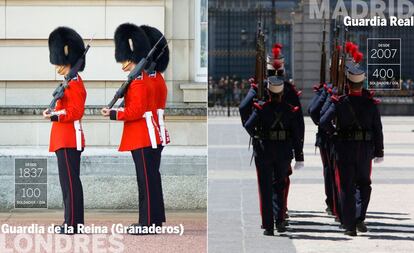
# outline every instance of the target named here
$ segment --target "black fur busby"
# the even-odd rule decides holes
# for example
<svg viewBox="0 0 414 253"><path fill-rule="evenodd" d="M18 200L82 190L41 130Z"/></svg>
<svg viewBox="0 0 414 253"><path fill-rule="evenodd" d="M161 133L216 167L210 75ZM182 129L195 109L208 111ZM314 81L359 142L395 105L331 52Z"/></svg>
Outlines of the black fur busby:
<svg viewBox="0 0 414 253"><path fill-rule="evenodd" d="M168 65L169 61L169 52L168 43L165 37L164 37L158 45L153 57L155 59L156 59L162 50L162 48L166 45L167 45L161 57L157 60L155 70L159 72L164 72L166 69ZM156 44L163 34L157 28L145 25L140 26L145 32L148 37L152 47Z"/></svg>
<svg viewBox="0 0 414 253"><path fill-rule="evenodd" d="M123 62L129 60L137 64L142 58L145 58L151 49L150 43L148 38L143 30L139 27L133 24L129 23L126 23L119 25L115 32L114 38L115 44L115 58L117 62Z"/></svg>
<svg viewBox="0 0 414 253"><path fill-rule="evenodd" d="M81 36L74 30L68 27L59 27L52 31L49 36L48 43L50 55L50 63L57 65L69 65L74 66L78 60L83 54L85 50L85 45L83 40ZM79 71L83 71L85 66L85 62L84 62Z"/></svg>

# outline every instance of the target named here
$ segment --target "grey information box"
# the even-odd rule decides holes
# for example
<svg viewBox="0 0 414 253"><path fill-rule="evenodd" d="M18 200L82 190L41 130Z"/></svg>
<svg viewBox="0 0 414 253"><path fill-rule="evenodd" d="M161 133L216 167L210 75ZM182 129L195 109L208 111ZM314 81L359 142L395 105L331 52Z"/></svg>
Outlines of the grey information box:
<svg viewBox="0 0 414 253"><path fill-rule="evenodd" d="M47 208L47 159L43 158L15 158L15 208Z"/></svg>
<svg viewBox="0 0 414 253"><path fill-rule="evenodd" d="M373 90L401 90L401 85L400 81L401 75L401 38L367 38L367 69L368 89Z"/></svg>

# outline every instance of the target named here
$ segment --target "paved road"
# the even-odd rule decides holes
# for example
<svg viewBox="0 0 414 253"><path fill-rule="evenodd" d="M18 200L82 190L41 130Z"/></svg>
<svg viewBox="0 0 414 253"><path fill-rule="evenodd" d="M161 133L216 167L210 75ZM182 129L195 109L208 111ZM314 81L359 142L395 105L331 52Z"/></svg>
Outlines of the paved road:
<svg viewBox="0 0 414 253"><path fill-rule="evenodd" d="M209 155L208 159L209 171L208 218L208 242L209 252L279 252L288 253L293 252L306 253L365 252L414 252L414 117L383 117L385 144L385 160L383 164L373 166L373 189L371 201L368 211L367 224L371 231L354 238L345 236L331 217L324 213L324 193L320 157L313 144L316 130L309 118L305 119L306 128L305 143L305 168L293 173L288 205L291 217L289 230L284 236L264 237L259 226L260 222L256 173L254 166L249 166L251 152L247 150L248 137L241 126L239 118L215 118L209 117Z"/></svg>

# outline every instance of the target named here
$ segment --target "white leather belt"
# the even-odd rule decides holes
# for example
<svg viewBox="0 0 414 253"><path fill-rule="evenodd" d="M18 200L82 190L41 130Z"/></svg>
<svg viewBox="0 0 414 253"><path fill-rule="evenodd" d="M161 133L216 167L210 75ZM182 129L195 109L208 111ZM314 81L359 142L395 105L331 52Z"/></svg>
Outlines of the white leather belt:
<svg viewBox="0 0 414 253"><path fill-rule="evenodd" d="M81 125L79 120L75 120L77 121L74 121L75 134L76 138L76 147L78 151L82 151L82 130Z"/></svg>
<svg viewBox="0 0 414 253"><path fill-rule="evenodd" d="M157 148L157 144L155 132L155 128L153 124L153 115L151 111L147 111L149 112L145 112L143 117L146 119L146 122L150 139L152 148L155 149Z"/></svg>
<svg viewBox="0 0 414 253"><path fill-rule="evenodd" d="M158 121L160 127L160 131L162 142L162 146L166 146L166 134L164 118L164 110L162 109L157 109Z"/></svg>

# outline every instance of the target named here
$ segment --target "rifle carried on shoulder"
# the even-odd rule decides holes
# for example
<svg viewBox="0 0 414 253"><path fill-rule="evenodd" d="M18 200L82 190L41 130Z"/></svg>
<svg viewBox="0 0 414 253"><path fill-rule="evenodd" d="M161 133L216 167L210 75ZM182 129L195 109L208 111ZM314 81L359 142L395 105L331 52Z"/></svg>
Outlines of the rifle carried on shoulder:
<svg viewBox="0 0 414 253"><path fill-rule="evenodd" d="M256 54L255 75L255 80L258 87L257 99L259 100L263 100L264 98L264 81L266 77L266 57L265 46L264 37L265 37L263 32L261 23L259 20L258 25L258 27L256 43Z"/></svg>
<svg viewBox="0 0 414 253"><path fill-rule="evenodd" d="M326 82L326 51L325 47L326 39L326 18L324 21L324 26L322 43L321 48L321 57L320 76L320 86L324 85Z"/></svg>
<svg viewBox="0 0 414 253"><path fill-rule="evenodd" d="M148 64L149 61L151 60L154 53L158 45L164 37L165 36L162 36L153 47L147 55L146 57L141 59L140 61L129 74L127 78L127 79L116 92L113 98L107 106L109 109L113 107L118 100L118 99L123 98L131 82L137 78L142 72Z"/></svg>
<svg viewBox="0 0 414 253"><path fill-rule="evenodd" d="M77 77L79 70L82 66L84 64L86 55L90 47L90 43L92 42L93 38L92 38L87 45L84 52L80 58L77 61L74 66L72 66L68 74L64 77L64 81L59 84L52 94L53 98L48 108L48 111L50 112L55 109L56 103L57 101L63 97L65 89L66 89L68 85L71 80Z"/></svg>
<svg viewBox="0 0 414 253"><path fill-rule="evenodd" d="M345 48L347 37L348 30L345 26L344 32L344 36L342 48L342 53L340 59L338 73L338 83L337 81L338 94L340 95L344 94L345 90L345 82L346 78L345 74L346 62L346 52Z"/></svg>
<svg viewBox="0 0 414 253"><path fill-rule="evenodd" d="M337 87L338 74L339 60L340 48L338 47L339 45L338 39L340 32L340 27L341 26L337 25L337 20L335 20L334 29L334 35L335 39L333 44L331 61L330 74L330 79L333 87Z"/></svg>

